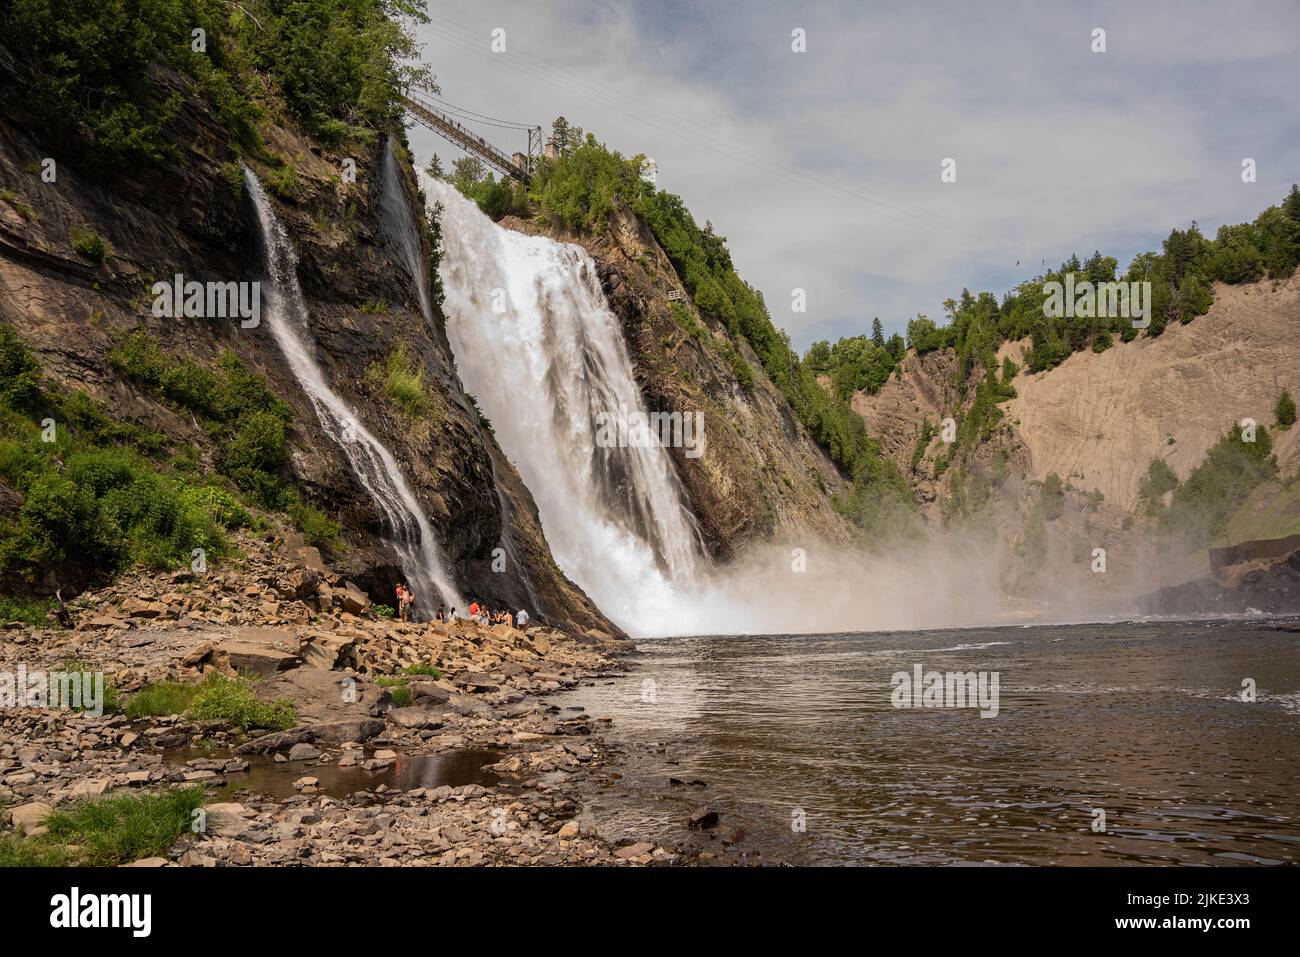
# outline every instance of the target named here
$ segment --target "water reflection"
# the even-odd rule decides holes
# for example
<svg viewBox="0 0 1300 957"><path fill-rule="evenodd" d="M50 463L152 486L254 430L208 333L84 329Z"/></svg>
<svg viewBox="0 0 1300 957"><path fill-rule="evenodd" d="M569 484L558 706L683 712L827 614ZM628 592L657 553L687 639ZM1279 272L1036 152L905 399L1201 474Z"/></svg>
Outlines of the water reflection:
<svg viewBox="0 0 1300 957"><path fill-rule="evenodd" d="M747 834L735 847L805 862L996 863L1268 863L1300 861L1300 745L1298 636L1275 623L1216 620L827 636L724 637L647 641L628 675L571 691L556 702L615 717L614 740L628 752L626 773L597 798L593 809L611 833L654 833L665 839L686 839L685 817L707 799L723 813L719 834L741 826ZM891 675L920 663L926 670L1000 673L999 716L982 720L974 710L897 710L890 704ZM1250 704L1239 695L1245 678L1256 681L1259 698ZM707 781L707 789L670 785L668 778ZM792 832L790 820L802 810L807 833ZM1105 830L1093 830L1104 811Z"/></svg>

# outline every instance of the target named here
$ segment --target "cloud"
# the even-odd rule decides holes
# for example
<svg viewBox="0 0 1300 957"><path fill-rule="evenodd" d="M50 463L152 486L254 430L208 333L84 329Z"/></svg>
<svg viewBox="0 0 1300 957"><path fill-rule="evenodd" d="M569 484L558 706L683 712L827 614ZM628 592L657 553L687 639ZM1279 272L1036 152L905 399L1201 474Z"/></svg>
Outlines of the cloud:
<svg viewBox="0 0 1300 957"><path fill-rule="evenodd" d="M418 32L447 101L480 113L547 125L560 113L626 154L645 152L660 164L659 187L681 194L696 216L727 236L739 271L764 293L775 319L801 348L815 338L863 333L878 314L892 332L918 311L938 317L941 302L964 288L1001 291L1070 255L1100 249L1124 263L1136 252L1156 247L1170 228L1197 219L1205 230L1252 218L1300 177L1300 126L1292 103L1300 33L1300 9L1293 3L1132 5L1124 3L1021 5L804 3L505 3L498 0L443 0ZM418 156L456 156L454 148L417 127L410 136ZM1238 170L1245 155L1259 162L1259 182L1242 185ZM941 184L938 165L945 156L958 160L957 184ZM797 26L807 31L807 53L792 53L789 34ZM794 287L808 291L808 313L789 311ZM507 52L490 52L491 30L506 29ZM1106 29L1107 53L1091 52L1093 28Z"/></svg>

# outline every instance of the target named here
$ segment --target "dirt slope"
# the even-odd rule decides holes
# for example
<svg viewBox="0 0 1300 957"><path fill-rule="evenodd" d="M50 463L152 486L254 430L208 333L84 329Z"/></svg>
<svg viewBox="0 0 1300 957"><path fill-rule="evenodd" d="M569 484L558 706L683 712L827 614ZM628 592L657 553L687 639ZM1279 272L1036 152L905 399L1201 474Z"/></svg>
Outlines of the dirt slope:
<svg viewBox="0 0 1300 957"><path fill-rule="evenodd" d="M1247 417L1272 429L1274 404L1283 386L1300 396L1300 277L1279 283L1265 282L1239 286L1215 285L1215 302L1208 313L1187 325L1173 324L1159 337L1118 344L1104 353L1078 352L1052 371L1035 375L1022 374L1013 381L1019 395L1004 406L1031 458L1030 476L1040 480L1053 471L1085 490L1099 489L1109 501L1127 509L1135 504L1139 482L1153 457L1163 457L1181 480L1202 460L1206 452L1233 423ZM1300 428L1274 433L1276 454L1285 476L1300 467Z"/></svg>

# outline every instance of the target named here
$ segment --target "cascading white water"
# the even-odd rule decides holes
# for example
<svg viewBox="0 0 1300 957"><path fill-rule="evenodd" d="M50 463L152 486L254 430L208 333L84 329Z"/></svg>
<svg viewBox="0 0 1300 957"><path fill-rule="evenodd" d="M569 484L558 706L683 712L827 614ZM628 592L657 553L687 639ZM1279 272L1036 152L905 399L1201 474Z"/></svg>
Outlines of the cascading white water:
<svg viewBox="0 0 1300 957"><path fill-rule="evenodd" d="M597 445L598 416L645 410L618 322L605 301L593 261L581 247L501 229L449 185L420 174L427 202L443 204L443 253L440 269L446 296L447 331L463 381L491 420L499 443L517 467L537 502L550 549L566 575L579 584L611 619L635 635L700 630L694 593L708 564L666 450L657 444L605 449Z"/></svg>
<svg viewBox="0 0 1300 957"><path fill-rule="evenodd" d="M307 343L310 339L309 314L297 277L297 252L270 204L257 177L245 167L245 181L256 211L264 247L264 264L271 285L263 294L264 318L295 377L310 400L324 431L338 445L364 488L370 493L386 520L390 540L416 598L416 609L425 618L440 601L463 610L466 604L445 569L433 532L394 457L328 385Z"/></svg>

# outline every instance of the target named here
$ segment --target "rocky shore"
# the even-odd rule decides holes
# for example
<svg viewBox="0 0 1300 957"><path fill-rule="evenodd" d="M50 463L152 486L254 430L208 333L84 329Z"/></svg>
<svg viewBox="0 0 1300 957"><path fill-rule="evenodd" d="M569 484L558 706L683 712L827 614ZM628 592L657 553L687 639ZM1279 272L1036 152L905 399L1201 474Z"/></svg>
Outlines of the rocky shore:
<svg viewBox="0 0 1300 957"><path fill-rule="evenodd" d="M108 795L202 784L208 796L199 823L163 856L139 861L141 865L317 865L654 864L682 862L691 856L644 840L603 841L584 806L583 795L618 773L601 737L602 718L548 704L545 695L615 671L632 644L595 631L575 636L544 626L519 629L466 622L407 624L376 616L364 592L335 575L300 540L242 538L239 561L206 572L127 577L100 591L83 594L66 609L70 628L7 626L0 634L0 672L73 670L102 671L117 705L99 716L68 709L17 707L0 710L0 832L38 836L51 809ZM160 682L199 682L212 673L245 678L260 701L292 703L293 724L282 730L239 729L222 720L199 720L186 713L131 718L123 708L132 695Z"/></svg>

